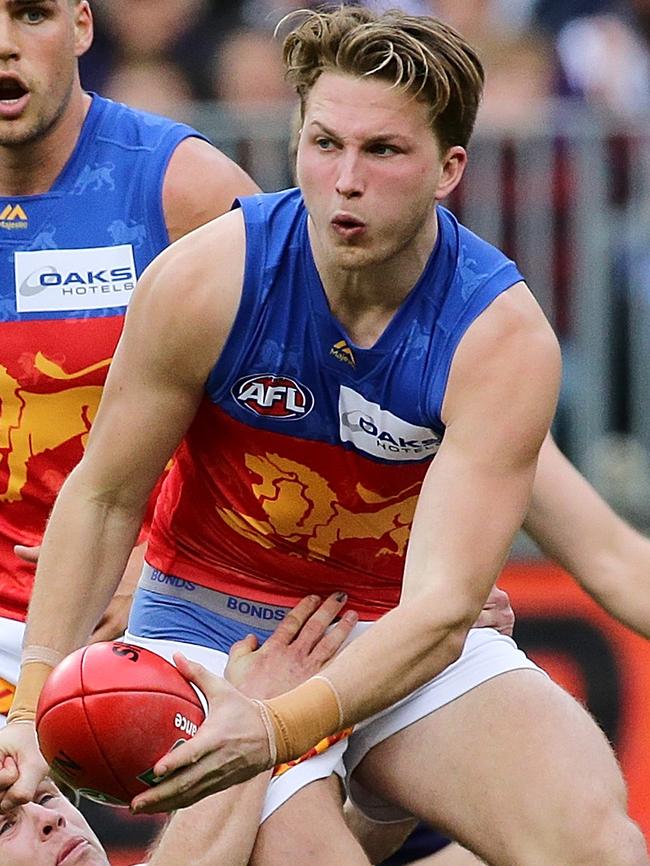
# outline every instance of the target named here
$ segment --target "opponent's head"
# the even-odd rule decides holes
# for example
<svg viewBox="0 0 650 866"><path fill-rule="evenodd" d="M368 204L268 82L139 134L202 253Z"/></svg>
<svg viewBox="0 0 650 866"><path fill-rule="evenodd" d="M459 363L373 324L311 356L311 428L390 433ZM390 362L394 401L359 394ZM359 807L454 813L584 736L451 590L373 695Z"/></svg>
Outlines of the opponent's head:
<svg viewBox="0 0 650 866"><path fill-rule="evenodd" d="M60 863L81 864L85 866L111 866L101 844L81 813L51 780L46 779L39 786L32 802L20 806L8 813L0 815L0 862L5 866L56 866Z"/></svg>
<svg viewBox="0 0 650 866"><path fill-rule="evenodd" d="M426 104L431 127L444 151L455 145L466 147L470 139L483 90L484 76L482 64L475 51L456 30L435 18L424 16L411 16L395 10L378 15L365 8L345 6L328 12L312 12L285 38L283 50L287 79L299 95L303 118L311 90L323 72L333 72L365 79L379 79Z"/></svg>
<svg viewBox="0 0 650 866"><path fill-rule="evenodd" d="M77 60L91 45L93 33L92 18L88 0L0 0L0 146L21 146L37 140L54 127L65 112L75 91L81 92Z"/></svg>

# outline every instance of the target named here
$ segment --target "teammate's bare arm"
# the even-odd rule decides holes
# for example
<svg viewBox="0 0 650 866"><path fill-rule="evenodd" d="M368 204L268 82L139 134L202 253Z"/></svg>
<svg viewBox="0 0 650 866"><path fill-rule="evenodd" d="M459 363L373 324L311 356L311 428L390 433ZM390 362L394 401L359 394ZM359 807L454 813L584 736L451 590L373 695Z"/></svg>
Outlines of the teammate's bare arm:
<svg viewBox="0 0 650 866"><path fill-rule="evenodd" d="M645 637L650 637L650 541L617 514L561 452L549 433L541 449L530 507L523 526L545 554L571 573L585 590L605 609L619 620Z"/></svg>

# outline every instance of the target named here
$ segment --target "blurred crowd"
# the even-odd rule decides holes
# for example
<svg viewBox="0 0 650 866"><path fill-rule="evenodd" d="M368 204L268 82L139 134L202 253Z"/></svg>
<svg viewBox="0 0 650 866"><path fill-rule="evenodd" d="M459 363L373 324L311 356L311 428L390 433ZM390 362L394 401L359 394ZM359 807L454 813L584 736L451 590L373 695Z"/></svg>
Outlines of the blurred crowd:
<svg viewBox="0 0 650 866"><path fill-rule="evenodd" d="M488 75L482 121L507 126L529 121L532 105L559 96L574 96L600 109L629 116L650 109L650 0L366 0L366 5L381 8L400 7L414 14L434 14L461 30L480 50ZM82 73L85 87L143 108L185 119L190 101L219 100L243 109L285 102L292 98L282 78L279 43L272 33L282 16L293 10L323 3L307 0L93 0L97 32L94 48L84 60Z"/></svg>

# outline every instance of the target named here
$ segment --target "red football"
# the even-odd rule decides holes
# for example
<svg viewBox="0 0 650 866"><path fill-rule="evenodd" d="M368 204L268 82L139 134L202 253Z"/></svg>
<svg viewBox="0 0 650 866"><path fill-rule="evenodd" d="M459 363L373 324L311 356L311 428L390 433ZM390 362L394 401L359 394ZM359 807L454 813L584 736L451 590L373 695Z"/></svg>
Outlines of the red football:
<svg viewBox="0 0 650 866"><path fill-rule="evenodd" d="M195 734L205 715L197 693L172 664L149 650L122 642L103 642L84 647L67 656L54 670L45 684L38 703L36 725L40 747L54 774L91 799L118 804L128 804L136 794L143 792L154 784L152 768L163 755Z"/></svg>

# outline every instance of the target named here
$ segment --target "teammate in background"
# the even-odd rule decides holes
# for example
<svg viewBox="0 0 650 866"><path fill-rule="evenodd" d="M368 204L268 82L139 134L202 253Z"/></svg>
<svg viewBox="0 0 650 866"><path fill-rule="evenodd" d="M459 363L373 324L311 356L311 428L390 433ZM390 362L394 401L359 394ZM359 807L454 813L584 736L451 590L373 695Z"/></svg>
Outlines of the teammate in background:
<svg viewBox="0 0 650 866"><path fill-rule="evenodd" d="M81 456L136 278L150 261L172 241L227 210L237 194L253 193L257 188L244 172L187 126L139 112L82 91L77 61L92 42L92 15L87 0L0 0L0 515L0 724L10 703L19 668L21 644L37 549L59 486ZM117 592L94 637L106 640L124 632L132 588ZM143 551L136 550L124 583L135 583L141 569Z"/></svg>
<svg viewBox="0 0 650 866"><path fill-rule="evenodd" d="M353 641L317 677L260 707L223 683L219 705L192 741L164 758L154 770L172 775L133 804L151 810L176 808L301 754L322 737L366 719L346 741L284 773L284 791L270 783L278 804L260 831L254 862L323 862L368 863L342 821L339 787L329 776L346 745L354 795L371 814L414 813L454 835L492 863L648 864L642 838L624 811L624 785L610 749L590 717L504 637L488 629L470 631L527 509L538 453L553 413L559 375L559 353L553 335L513 264L459 225L438 203L461 181L483 73L476 55L459 36L435 20L347 8L311 16L286 42L286 58L303 102L304 124L297 161L301 190L241 200L242 207L182 241L150 267L138 289L85 457L65 484L48 527L31 611L28 647L12 722L0 736L4 754L16 757L20 780L1 770L6 807L27 794L41 772L29 717L52 655L81 644L117 581L155 479L191 423L158 505L130 629L145 647L173 640L226 647L256 615L263 621L282 615L304 588L341 586L364 618ZM182 317L173 304L179 283L188 287ZM135 448L123 443L127 420Z"/></svg>

